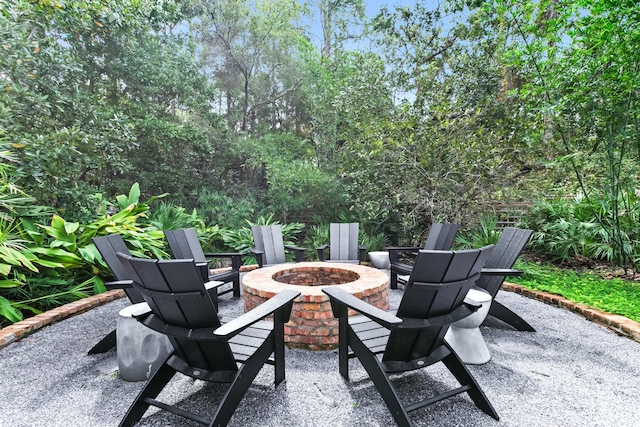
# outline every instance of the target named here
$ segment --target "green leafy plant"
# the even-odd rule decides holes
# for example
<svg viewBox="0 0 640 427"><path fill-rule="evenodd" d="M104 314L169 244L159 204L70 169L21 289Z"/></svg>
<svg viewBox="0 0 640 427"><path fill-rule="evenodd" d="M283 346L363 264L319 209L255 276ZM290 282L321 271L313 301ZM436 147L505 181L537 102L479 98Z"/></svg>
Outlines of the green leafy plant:
<svg viewBox="0 0 640 427"><path fill-rule="evenodd" d="M194 209L191 214L187 213L185 208L178 206L173 202L163 202L153 208L149 215L148 223L156 228L160 230L174 230L184 228L192 227L196 224L202 222L201 218L197 214L196 210Z"/></svg>
<svg viewBox="0 0 640 427"><path fill-rule="evenodd" d="M371 235L365 232L361 231L360 233L359 242L360 245L364 245L367 249L368 252L385 250L383 248L390 246L390 241L388 237L383 233L379 233Z"/></svg>
<svg viewBox="0 0 640 427"><path fill-rule="evenodd" d="M617 224L618 231L614 236L611 232L612 227L606 225L615 221L611 208L611 203L606 199L588 199L581 197L538 202L533 205L528 216L523 219L523 224L535 231L529 246L534 250L557 261L564 262L577 258L584 260L603 260L613 264L620 264L623 259L615 259L621 252L614 250L614 239L618 239L618 247L624 252L625 257L638 258L636 244L640 236L636 227L640 203L635 195L625 195L625 203L628 207L624 220Z"/></svg>
<svg viewBox="0 0 640 427"><path fill-rule="evenodd" d="M135 256L166 257L162 231L149 226L144 226L144 220L149 209L148 203L140 203L138 187L135 183L128 196L119 197L120 206L125 206L122 210L113 214L104 213L88 224L67 221L59 215L53 215L48 224L37 224L30 220L7 222L0 221L0 273L3 278L0 282L0 316L11 322L20 321L26 313L37 313L105 290L103 279L111 274L91 240L95 236L117 233L121 234Z"/></svg>
<svg viewBox="0 0 640 427"><path fill-rule="evenodd" d="M212 226L217 226L229 229L238 229L243 227L249 219L253 217L255 212L255 200L248 196L241 199L235 199L223 193L202 189L198 195L198 210L204 218L206 224Z"/></svg>
<svg viewBox="0 0 640 427"><path fill-rule="evenodd" d="M316 217L316 223L308 228L304 240L304 247L307 248L305 255L308 259L317 260L318 258L316 248L322 245L330 243L330 230L329 223L317 223L318 218Z"/></svg>
<svg viewBox="0 0 640 427"><path fill-rule="evenodd" d="M618 278L605 279L594 274L584 273L578 273L572 270L564 269L549 265L541 265L523 261L517 261L515 268L523 270L523 276L509 278L509 281L520 284L527 288L539 290L563 296L569 300L587 305L597 309L627 317L636 321L640 321L640 283L627 281Z"/></svg>
<svg viewBox="0 0 640 427"><path fill-rule="evenodd" d="M456 236L455 241L460 247L467 248L478 248L492 244L496 244L500 236L501 232L496 229L498 219L494 216L488 215L484 215L479 217L479 224L475 227L470 228L457 233Z"/></svg>

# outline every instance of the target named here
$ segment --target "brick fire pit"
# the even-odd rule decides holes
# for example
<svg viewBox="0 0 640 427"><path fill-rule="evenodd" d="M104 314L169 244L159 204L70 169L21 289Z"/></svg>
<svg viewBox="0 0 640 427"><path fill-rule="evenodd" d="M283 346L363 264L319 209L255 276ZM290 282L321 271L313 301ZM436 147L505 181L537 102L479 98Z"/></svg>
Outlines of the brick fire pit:
<svg viewBox="0 0 640 427"><path fill-rule="evenodd" d="M373 268L352 264L320 262L304 262L266 267L248 272L243 278L242 282L245 312L252 309L285 289L292 289L301 292L301 296L294 300L291 319L285 326L285 341L288 347L315 350L326 350L336 348L338 344L338 321L333 316L328 296L321 291L326 286L338 286L357 297L385 311L389 308L389 298L388 293L389 279L386 273Z"/></svg>

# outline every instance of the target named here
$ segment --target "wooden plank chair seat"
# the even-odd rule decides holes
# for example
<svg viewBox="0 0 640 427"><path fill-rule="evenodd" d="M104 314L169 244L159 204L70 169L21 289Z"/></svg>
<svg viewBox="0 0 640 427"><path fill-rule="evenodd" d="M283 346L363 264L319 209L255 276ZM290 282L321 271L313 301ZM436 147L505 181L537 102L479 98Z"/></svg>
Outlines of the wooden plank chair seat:
<svg viewBox="0 0 640 427"><path fill-rule="evenodd" d="M193 259L165 260L150 260L134 258L125 254L117 254L123 263L129 265L139 275L140 283L133 283L152 310L137 319L148 327L168 336L175 350L157 371L149 379L130 407L119 426L131 426L140 420L151 405L192 420L211 426L227 425L235 410L264 364L274 364L275 382L276 386L285 379L284 348L284 325L289 319L294 299L300 295L297 291L285 290L259 306L239 317L231 319L224 323L218 314L204 283L200 270ZM157 396L177 372L194 378L212 382L230 383L229 388L211 416L206 417L157 400ZM263 318L273 315L273 322L264 322Z"/></svg>
<svg viewBox="0 0 640 427"><path fill-rule="evenodd" d="M339 372L345 379L349 379L349 359L355 356L359 359L399 426L413 426L409 413L434 403L462 393L467 393L476 406L495 419L500 418L469 370L444 340L444 336L450 324L473 313L479 306L465 303L464 298L480 275L481 270L494 246L488 246L477 250L455 251L432 251L420 250L396 314L381 310L338 288L326 288L322 291L329 296L334 316L339 319ZM430 366L441 361L461 385L457 388L429 397L417 403L405 404L400 401L394 385L389 378L390 374L412 371ZM348 316L349 310L354 310L362 315Z"/></svg>

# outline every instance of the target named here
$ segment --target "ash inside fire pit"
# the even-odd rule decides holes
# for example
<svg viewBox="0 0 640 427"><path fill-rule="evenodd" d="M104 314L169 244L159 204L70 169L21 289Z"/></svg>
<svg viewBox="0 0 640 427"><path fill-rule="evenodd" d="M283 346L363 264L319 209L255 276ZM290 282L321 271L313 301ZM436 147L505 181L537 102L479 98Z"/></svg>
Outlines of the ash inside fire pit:
<svg viewBox="0 0 640 427"><path fill-rule="evenodd" d="M298 267L277 272L271 277L278 282L288 284L306 286L321 286L338 285L353 282L359 279L360 275L355 272L342 269L318 267L320 268L307 268L302 269Z"/></svg>

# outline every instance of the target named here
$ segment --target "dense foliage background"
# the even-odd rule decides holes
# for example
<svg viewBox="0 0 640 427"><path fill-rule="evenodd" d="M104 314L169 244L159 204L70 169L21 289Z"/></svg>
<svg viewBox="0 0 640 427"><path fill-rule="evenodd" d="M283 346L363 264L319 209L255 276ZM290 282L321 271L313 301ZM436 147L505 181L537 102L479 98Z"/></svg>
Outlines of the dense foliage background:
<svg viewBox="0 0 640 427"><path fill-rule="evenodd" d="M212 249L245 248L248 223L279 222L292 225L310 245L325 238L329 221L359 221L369 247L420 243L432 221L451 221L473 230L487 216L521 217L536 233L532 248L559 261L582 257L638 270L638 168L640 145L638 126L640 15L635 1L557 0L528 1L420 0L412 7L384 7L373 17L364 15L365 3L359 0L271 1L203 0L0 0L0 316L15 322L22 314L101 290L102 267L89 240L93 235L124 231L132 248L162 257L161 229L196 225Z"/></svg>

